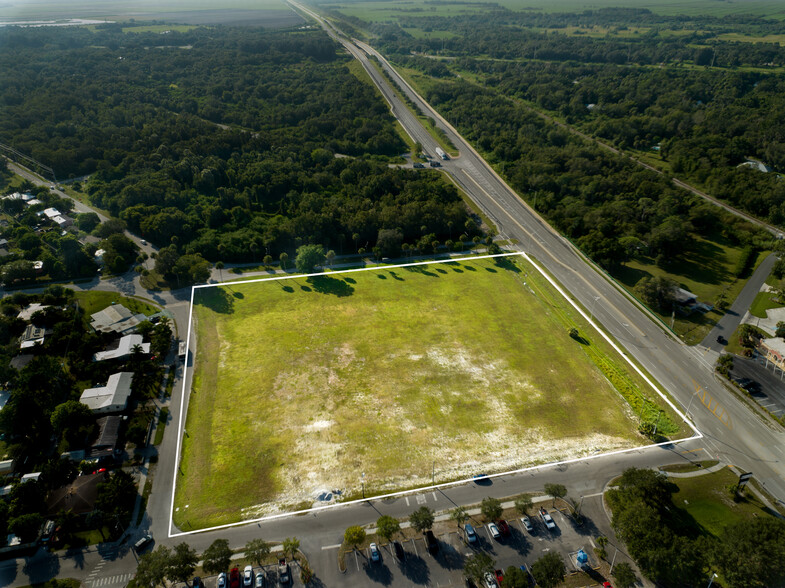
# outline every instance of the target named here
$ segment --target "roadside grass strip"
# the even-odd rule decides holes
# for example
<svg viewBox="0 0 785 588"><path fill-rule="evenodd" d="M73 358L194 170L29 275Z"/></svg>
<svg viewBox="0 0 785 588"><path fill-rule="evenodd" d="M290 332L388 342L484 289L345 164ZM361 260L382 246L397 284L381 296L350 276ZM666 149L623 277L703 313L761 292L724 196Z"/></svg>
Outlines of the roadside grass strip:
<svg viewBox="0 0 785 588"><path fill-rule="evenodd" d="M332 507L318 502L319 494L340 490L340 504L437 487L461 483L479 473L503 475L561 461L573 461L640 448L647 440L637 433L638 419L658 414L660 434L679 436L688 430L676 422L677 409L661 411L656 396L668 401L638 368L626 370L620 350L604 334L593 343L587 315L565 295L526 255L515 253L205 285L193 287L188 342L194 331L196 350L190 391L184 378L180 416L172 510L173 536ZM568 335L571 326L579 328L580 340Z"/></svg>

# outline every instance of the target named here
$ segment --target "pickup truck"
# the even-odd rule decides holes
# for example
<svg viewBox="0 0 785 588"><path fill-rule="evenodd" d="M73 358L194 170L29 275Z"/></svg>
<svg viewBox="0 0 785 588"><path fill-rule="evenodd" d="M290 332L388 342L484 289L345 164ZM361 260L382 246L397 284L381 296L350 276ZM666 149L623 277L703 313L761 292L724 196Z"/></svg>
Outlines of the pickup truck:
<svg viewBox="0 0 785 588"><path fill-rule="evenodd" d="M556 524L551 516L544 507L540 507L540 515L547 528L550 530L556 529Z"/></svg>
<svg viewBox="0 0 785 588"><path fill-rule="evenodd" d="M279 585L284 586L288 585L291 581L290 577L290 573L289 566L285 559L286 558L280 558L278 562L278 567Z"/></svg>

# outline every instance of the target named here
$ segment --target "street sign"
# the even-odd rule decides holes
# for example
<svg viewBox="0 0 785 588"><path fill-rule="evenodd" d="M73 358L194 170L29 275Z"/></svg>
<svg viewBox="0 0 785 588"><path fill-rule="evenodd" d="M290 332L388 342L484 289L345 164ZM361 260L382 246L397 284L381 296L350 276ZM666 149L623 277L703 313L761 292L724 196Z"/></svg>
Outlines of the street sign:
<svg viewBox="0 0 785 588"><path fill-rule="evenodd" d="M751 472L749 473L744 473L740 474L739 478L738 489L740 490L746 485L748 481L752 478L753 474Z"/></svg>

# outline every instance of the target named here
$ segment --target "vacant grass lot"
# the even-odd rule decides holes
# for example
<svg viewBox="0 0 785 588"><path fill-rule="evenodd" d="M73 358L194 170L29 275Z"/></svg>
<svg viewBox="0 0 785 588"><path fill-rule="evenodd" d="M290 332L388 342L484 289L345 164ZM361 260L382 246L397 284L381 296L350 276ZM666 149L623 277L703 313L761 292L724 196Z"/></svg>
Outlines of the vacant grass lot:
<svg viewBox="0 0 785 588"><path fill-rule="evenodd" d="M738 477L728 467L717 472L692 478L681 478L671 479L678 487L678 491L672 495L673 504L689 513L700 529L718 537L725 527L759 516L768 516L772 514L751 492L747 491L745 499L737 503L733 501L732 494L728 491L728 487L738 482Z"/></svg>
<svg viewBox="0 0 785 588"><path fill-rule="evenodd" d="M569 322L573 312L552 297L539 274L532 274L522 261L501 260L465 260L436 264L197 289L194 297L197 343L194 382L189 404L180 474L177 483L175 522L184 530L235 521L295 507L310 507L319 491L341 489L344 498L359 497L363 472L366 496L429 484L434 470L437 482L644 443L635 430L637 416L608 381L648 394L636 376L625 375L622 360L602 344L568 337Z"/></svg>

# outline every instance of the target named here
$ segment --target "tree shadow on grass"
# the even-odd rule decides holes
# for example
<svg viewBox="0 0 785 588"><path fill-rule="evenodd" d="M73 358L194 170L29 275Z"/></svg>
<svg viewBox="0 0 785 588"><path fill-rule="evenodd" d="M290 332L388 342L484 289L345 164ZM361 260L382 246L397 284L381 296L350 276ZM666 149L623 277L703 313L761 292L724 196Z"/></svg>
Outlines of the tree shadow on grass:
<svg viewBox="0 0 785 588"><path fill-rule="evenodd" d="M435 268L435 271L442 274L446 274L449 273L445 270L441 268Z"/></svg>
<svg viewBox="0 0 785 588"><path fill-rule="evenodd" d="M387 279L387 276L383 274L379 273L377 273L376 276L377 278L385 280Z"/></svg>
<svg viewBox="0 0 785 588"><path fill-rule="evenodd" d="M397 272L389 271L390 274L395 280L400 281L405 281L404 279L397 275L399 274L395 273Z"/></svg>
<svg viewBox="0 0 785 588"><path fill-rule="evenodd" d="M295 289L290 286L287 285L282 287L282 290L289 293L293 293Z"/></svg>
<svg viewBox="0 0 785 588"><path fill-rule="evenodd" d="M223 314L230 314L234 312L234 300L231 294L223 287L217 287L213 288L205 288L200 291L198 297L195 298L195 303L206 307L215 312Z"/></svg>
<svg viewBox="0 0 785 588"><path fill-rule="evenodd" d="M312 290L309 286L303 285L300 286L300 287L302 291L309 292L313 291Z"/></svg>
<svg viewBox="0 0 785 588"><path fill-rule="evenodd" d="M473 272L477 271L477 269L471 265L463 265L462 268L468 271L472 271Z"/></svg>
<svg viewBox="0 0 785 588"><path fill-rule="evenodd" d="M244 295L242 292L234 291L233 292L233 296L238 299L244 299Z"/></svg>
<svg viewBox="0 0 785 588"><path fill-rule="evenodd" d="M495 266L499 267L515 273L519 273L523 270L508 257L500 257L495 259Z"/></svg>
<svg viewBox="0 0 785 588"><path fill-rule="evenodd" d="M344 281L350 284L356 284L356 280L352 278L348 277L343 277Z"/></svg>
<svg viewBox="0 0 785 588"><path fill-rule="evenodd" d="M316 292L324 294L330 294L341 297L351 296L354 292L354 288L349 284L342 280L326 276L315 276L317 277L312 277L307 280Z"/></svg>
<svg viewBox="0 0 785 588"><path fill-rule="evenodd" d="M417 273L432 277L439 277L440 274L429 271L426 266L411 266L404 268L407 271L414 273Z"/></svg>

